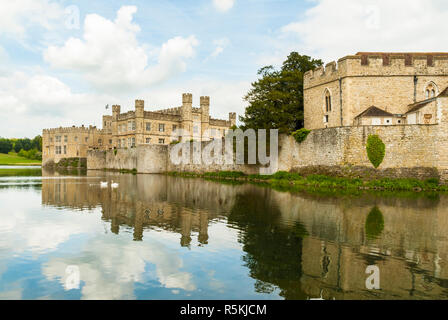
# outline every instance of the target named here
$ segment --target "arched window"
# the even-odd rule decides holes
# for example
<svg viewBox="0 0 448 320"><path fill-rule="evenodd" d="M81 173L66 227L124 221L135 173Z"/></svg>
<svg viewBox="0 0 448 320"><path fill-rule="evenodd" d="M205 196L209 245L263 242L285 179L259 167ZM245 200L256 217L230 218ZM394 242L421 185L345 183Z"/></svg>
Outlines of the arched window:
<svg viewBox="0 0 448 320"><path fill-rule="evenodd" d="M435 97L438 95L438 88L434 82L429 82L426 87L425 90L425 95L426 99L434 98Z"/></svg>
<svg viewBox="0 0 448 320"><path fill-rule="evenodd" d="M325 94L325 111L327 112L331 112L332 108L332 102L331 95L328 89L326 89Z"/></svg>

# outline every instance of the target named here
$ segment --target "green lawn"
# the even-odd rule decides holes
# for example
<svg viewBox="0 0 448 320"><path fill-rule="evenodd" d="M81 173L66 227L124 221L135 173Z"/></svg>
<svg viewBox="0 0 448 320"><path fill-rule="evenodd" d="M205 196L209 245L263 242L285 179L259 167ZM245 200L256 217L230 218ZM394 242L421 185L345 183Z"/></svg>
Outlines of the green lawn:
<svg viewBox="0 0 448 320"><path fill-rule="evenodd" d="M37 160L32 160L17 156L18 155L12 154L4 154L0 153L0 165L41 165L41 161Z"/></svg>

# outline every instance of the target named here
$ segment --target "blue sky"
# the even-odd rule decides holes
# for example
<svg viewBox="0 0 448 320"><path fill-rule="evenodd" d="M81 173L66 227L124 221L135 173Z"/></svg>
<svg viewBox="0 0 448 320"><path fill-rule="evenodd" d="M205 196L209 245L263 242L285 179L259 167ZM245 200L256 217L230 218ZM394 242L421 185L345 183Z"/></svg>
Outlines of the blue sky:
<svg viewBox="0 0 448 320"><path fill-rule="evenodd" d="M144 99L148 110L180 105L182 92L192 92L196 105L201 95L211 95L211 113L213 117L227 118L229 112L244 113L245 103L242 98L257 77L256 72L260 67L271 64L279 66L291 50L310 55L328 62L359 51L447 51L445 29L448 19L448 11L441 0L426 1L314 0L210 0L156 1L94 1L19 0L0 3L0 113L0 136L13 137L35 136L47 127L100 124L105 104L121 104L123 110L132 109L134 99Z"/></svg>

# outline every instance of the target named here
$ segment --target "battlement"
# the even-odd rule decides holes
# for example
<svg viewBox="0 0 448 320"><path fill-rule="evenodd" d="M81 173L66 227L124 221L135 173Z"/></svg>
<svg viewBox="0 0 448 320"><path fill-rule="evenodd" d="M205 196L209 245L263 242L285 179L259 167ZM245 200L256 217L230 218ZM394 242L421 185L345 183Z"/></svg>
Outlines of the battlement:
<svg viewBox="0 0 448 320"><path fill-rule="evenodd" d="M391 75L395 76L444 75L448 74L448 53L391 53L369 52L360 52L355 55L350 55L339 59L337 63L333 62L328 63L325 67L320 67L304 73L304 88L307 89L319 85L336 81L340 78L355 76L384 76Z"/></svg>
<svg viewBox="0 0 448 320"><path fill-rule="evenodd" d="M131 119L135 118L135 111L128 111L127 113L123 113L118 115L118 120L124 120Z"/></svg>
<svg viewBox="0 0 448 320"><path fill-rule="evenodd" d="M185 104L192 104L192 102L193 98L191 93L184 93L182 96L182 103Z"/></svg>
<svg viewBox="0 0 448 320"><path fill-rule="evenodd" d="M113 113L117 113L119 114L121 110L121 106L119 105L113 105L112 107L112 111Z"/></svg>
<svg viewBox="0 0 448 320"><path fill-rule="evenodd" d="M210 97L208 96L201 96L200 99L200 106L202 107L204 106L209 107L210 105Z"/></svg>
<svg viewBox="0 0 448 320"><path fill-rule="evenodd" d="M229 112L229 119L235 119L236 121L236 113L235 112L231 112L230 114Z"/></svg>
<svg viewBox="0 0 448 320"><path fill-rule="evenodd" d="M135 100L135 108L144 108L144 100Z"/></svg>
<svg viewBox="0 0 448 320"><path fill-rule="evenodd" d="M175 115L180 115L181 113L181 107L177 107L175 108L171 108L165 109L154 111L156 113L168 114Z"/></svg>
<svg viewBox="0 0 448 320"><path fill-rule="evenodd" d="M82 126L80 127L73 126L71 127L63 127L55 128L43 129L43 134L58 134L77 133L88 133L92 131L98 132L102 132L103 130L104 129L99 129L95 126L90 125L89 127Z"/></svg>

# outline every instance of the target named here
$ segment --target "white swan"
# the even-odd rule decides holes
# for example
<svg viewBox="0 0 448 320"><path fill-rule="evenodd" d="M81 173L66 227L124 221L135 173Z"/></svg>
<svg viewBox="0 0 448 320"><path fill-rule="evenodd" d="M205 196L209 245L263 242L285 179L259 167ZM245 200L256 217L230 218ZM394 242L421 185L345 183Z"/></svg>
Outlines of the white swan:
<svg viewBox="0 0 448 320"><path fill-rule="evenodd" d="M100 184L101 188L107 188L108 186L108 182L105 182L101 181Z"/></svg>
<svg viewBox="0 0 448 320"><path fill-rule="evenodd" d="M117 183L115 183L112 179L111 188L118 188L119 184Z"/></svg>

